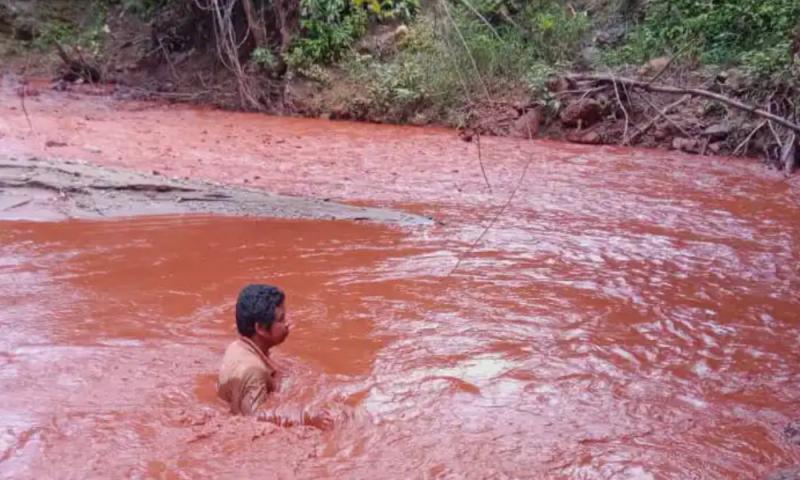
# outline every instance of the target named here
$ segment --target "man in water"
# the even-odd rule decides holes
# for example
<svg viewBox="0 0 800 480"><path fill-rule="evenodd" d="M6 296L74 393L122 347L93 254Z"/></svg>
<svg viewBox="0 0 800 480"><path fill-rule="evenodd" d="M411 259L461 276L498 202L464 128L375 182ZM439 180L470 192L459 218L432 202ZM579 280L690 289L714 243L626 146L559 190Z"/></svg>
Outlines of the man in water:
<svg viewBox="0 0 800 480"><path fill-rule="evenodd" d="M268 394L277 390L279 381L277 369L270 359L270 349L284 342L290 332L290 325L286 318L285 293L279 288L271 285L256 284L245 287L239 294L236 306L236 325L240 337L229 345L224 355L219 374L218 395L229 404L233 414L252 415L265 400Z"/></svg>

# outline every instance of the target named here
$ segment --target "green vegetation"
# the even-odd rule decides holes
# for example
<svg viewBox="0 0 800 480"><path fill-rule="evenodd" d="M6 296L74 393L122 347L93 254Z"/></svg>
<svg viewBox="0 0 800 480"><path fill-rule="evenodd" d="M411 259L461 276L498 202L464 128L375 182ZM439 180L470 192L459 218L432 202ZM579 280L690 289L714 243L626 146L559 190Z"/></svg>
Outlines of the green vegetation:
<svg viewBox="0 0 800 480"><path fill-rule="evenodd" d="M800 26L800 2L792 0L655 0L649 4L644 21L631 33L628 43L619 50L620 59L632 62L642 62L653 56L683 51L699 59L702 63L725 66L742 66L752 73L770 75L785 73L793 62L791 47L793 31Z"/></svg>
<svg viewBox="0 0 800 480"><path fill-rule="evenodd" d="M442 5L435 11L417 18L411 25L408 35L394 41L388 55L376 52L350 54L342 65L356 84L365 86L372 111L396 121L406 121L413 112L426 108L429 117L435 117L452 124L463 123L463 104L511 93L521 97L533 95L543 97L545 80L558 68L570 66L590 25L586 12L574 12L560 2L536 0L521 8L499 2L487 2L467 5L458 2ZM513 18L503 16L511 11L516 12Z"/></svg>
<svg viewBox="0 0 800 480"><path fill-rule="evenodd" d="M288 55L287 63L296 68L307 68L313 64L327 64L340 60L343 54L352 46L353 42L365 34L370 21L385 21L395 19L406 20L415 15L419 7L418 0L301 0L300 5L301 20L300 24L301 30Z"/></svg>
<svg viewBox="0 0 800 480"><path fill-rule="evenodd" d="M66 46L78 47L86 54L93 56L99 55L106 36L109 32L106 23L108 12L108 6L106 2L97 0L90 3L88 8L82 16L82 20L79 24L69 23L57 16L40 22L37 28L37 35L31 43L32 48L42 51L50 51L56 43Z"/></svg>
<svg viewBox="0 0 800 480"><path fill-rule="evenodd" d="M582 69L621 70L636 67L656 57L680 54L673 65L736 67L747 73L756 89L778 84L796 86L800 77L800 0L609 0L602 2L579 0L430 0L423 7L420 0L299 0L298 21L285 32L278 30L280 2L254 0L255 10L261 13L269 37L265 44L237 49L248 59L249 74L275 80L286 72L326 85L349 84L352 89L341 96L344 103L357 102L357 108L387 119L405 121L422 111L428 118L458 124L468 106L494 97L522 103L535 100L556 108L558 102L548 93L547 82L554 73ZM85 0L71 4L81 15L51 15L43 12L31 45L43 51L52 50L53 43L78 46L86 54L98 54L109 31L105 20L111 9L151 19L175 6L194 13L203 38L209 38L214 22L203 18L211 7L198 8L193 0ZM242 9L234 23L238 43L241 39L244 22ZM70 24L65 18L82 20ZM190 40L191 34L179 33Z"/></svg>

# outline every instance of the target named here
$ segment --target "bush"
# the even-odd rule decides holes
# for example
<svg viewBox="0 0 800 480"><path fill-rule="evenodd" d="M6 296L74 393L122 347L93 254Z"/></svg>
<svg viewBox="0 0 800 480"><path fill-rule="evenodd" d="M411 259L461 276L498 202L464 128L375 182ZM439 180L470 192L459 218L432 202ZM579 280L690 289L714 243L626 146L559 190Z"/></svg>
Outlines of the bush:
<svg viewBox="0 0 800 480"><path fill-rule="evenodd" d="M587 12L571 10L561 3L550 0L537 0L529 3L518 16L517 24L522 28L525 41L533 51L533 55L538 59L553 64L565 64L573 62L579 55L586 34L591 26Z"/></svg>
<svg viewBox="0 0 800 480"><path fill-rule="evenodd" d="M419 8L419 0L301 0L301 32L290 50L287 60L288 64L298 69L304 69L313 64L327 64L339 60L355 41L365 33L370 18L379 21L397 18L410 19Z"/></svg>
<svg viewBox="0 0 800 480"><path fill-rule="evenodd" d="M792 31L798 24L800 17L800 2L795 0L654 0L648 6L644 22L632 33L627 44L618 53L618 60L640 63L652 57L683 50L700 59L703 63L727 66L740 65L756 73L773 74L785 69L791 64L790 40Z"/></svg>
<svg viewBox="0 0 800 480"><path fill-rule="evenodd" d="M90 3L86 13L79 24L68 23L59 18L45 18L38 24L38 31L31 46L42 51L51 51L55 43L63 45L78 47L84 52L92 56L98 55L109 32L106 22L109 7L104 3L96 0Z"/></svg>

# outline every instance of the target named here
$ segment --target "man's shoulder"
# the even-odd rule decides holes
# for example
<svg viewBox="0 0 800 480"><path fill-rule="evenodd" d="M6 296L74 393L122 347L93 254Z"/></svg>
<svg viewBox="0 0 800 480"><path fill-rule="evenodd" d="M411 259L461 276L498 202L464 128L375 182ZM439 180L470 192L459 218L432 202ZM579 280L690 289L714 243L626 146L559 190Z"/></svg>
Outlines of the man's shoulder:
<svg viewBox="0 0 800 480"><path fill-rule="evenodd" d="M236 339L228 345L222 360L221 373L226 371L237 376L244 376L246 373L252 375L253 372L269 372L272 370L271 366L264 362L260 355L252 350L252 349L246 342L241 339Z"/></svg>

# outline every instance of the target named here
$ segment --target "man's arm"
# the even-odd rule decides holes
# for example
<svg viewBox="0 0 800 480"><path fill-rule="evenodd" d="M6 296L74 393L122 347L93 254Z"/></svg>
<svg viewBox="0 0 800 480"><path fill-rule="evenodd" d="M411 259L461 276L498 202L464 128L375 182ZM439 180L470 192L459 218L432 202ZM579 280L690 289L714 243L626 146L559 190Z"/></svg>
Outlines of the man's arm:
<svg viewBox="0 0 800 480"><path fill-rule="evenodd" d="M264 376L262 371L252 370L246 374L242 383L241 391L238 399L239 411L242 415L250 416L254 414L258 408L266 399L267 394L275 390L275 386L269 378Z"/></svg>

